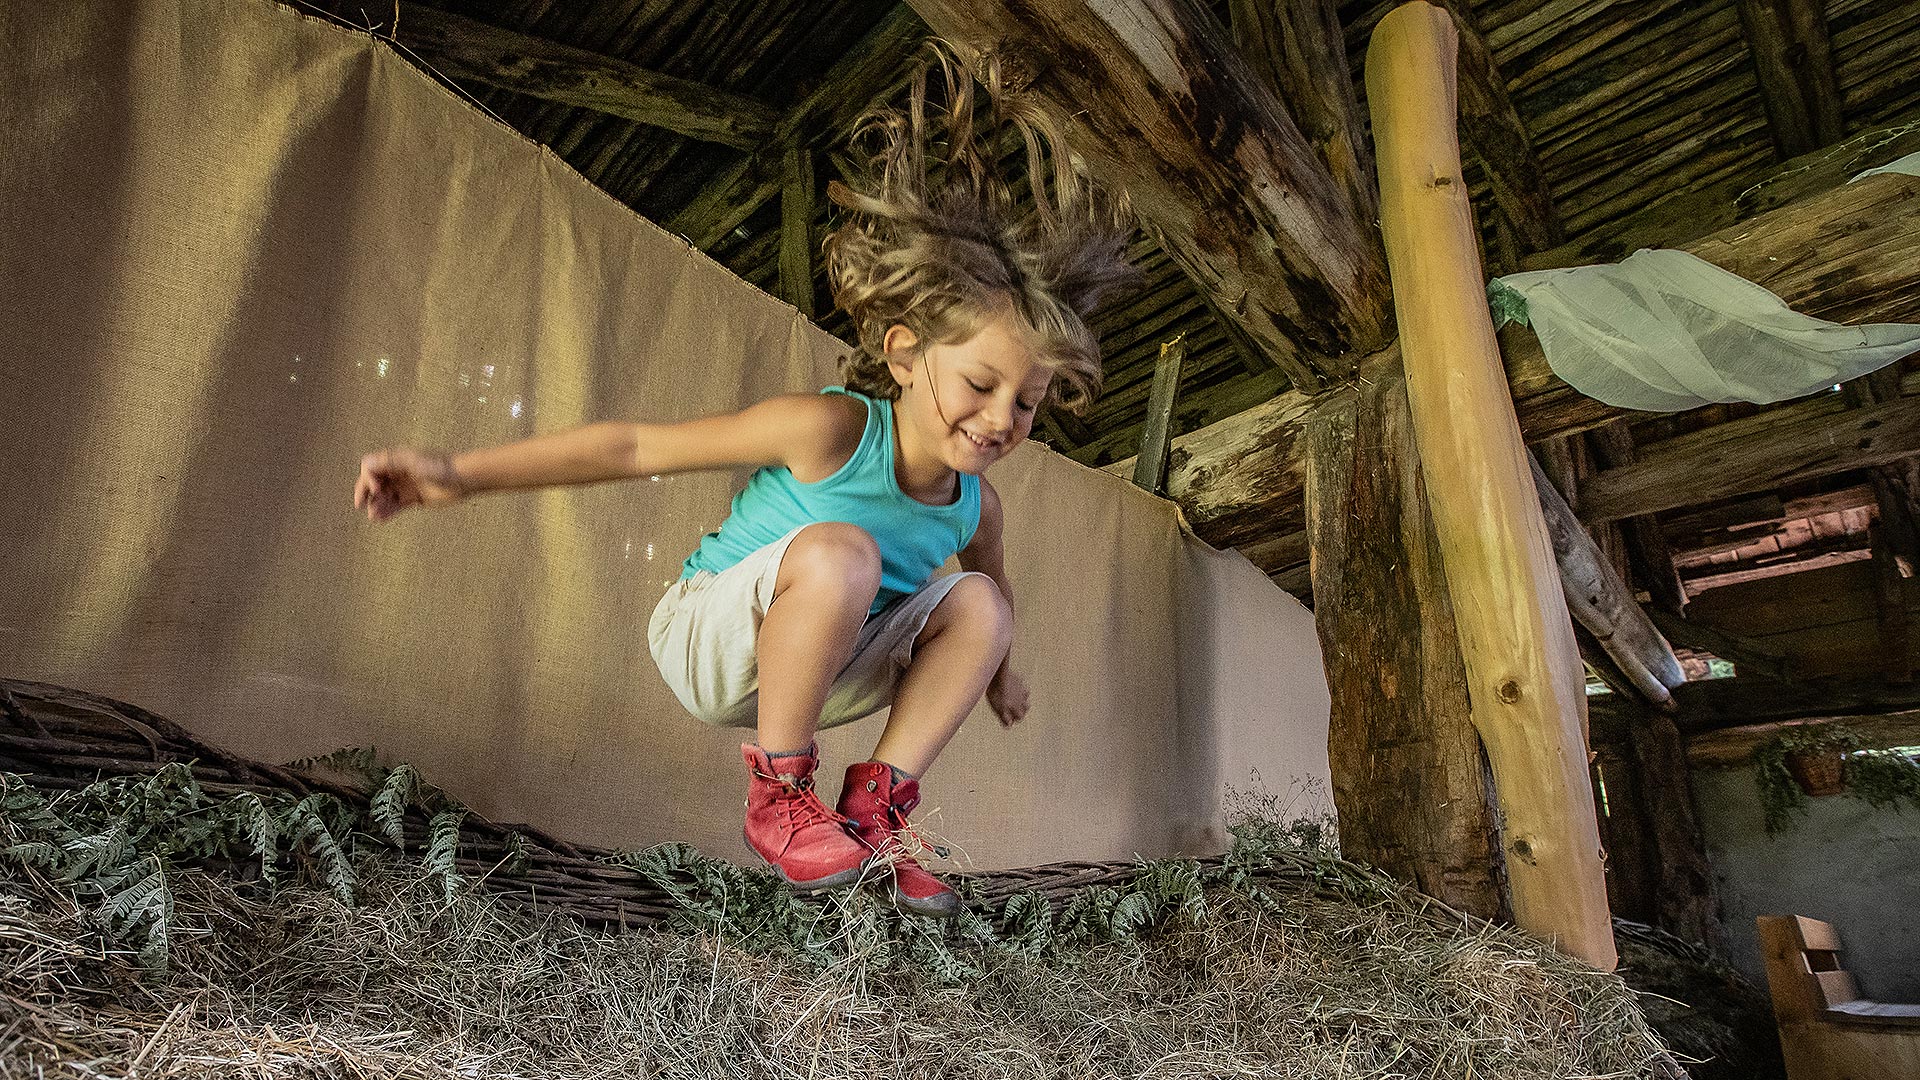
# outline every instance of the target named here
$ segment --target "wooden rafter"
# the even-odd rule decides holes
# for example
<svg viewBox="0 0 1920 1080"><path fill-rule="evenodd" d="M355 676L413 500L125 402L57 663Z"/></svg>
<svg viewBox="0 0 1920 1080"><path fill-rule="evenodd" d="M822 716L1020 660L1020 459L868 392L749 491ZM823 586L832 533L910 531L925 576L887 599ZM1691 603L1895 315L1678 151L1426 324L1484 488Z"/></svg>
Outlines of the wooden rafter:
<svg viewBox="0 0 1920 1080"><path fill-rule="evenodd" d="M1467 145L1483 167L1494 202L1526 252L1554 248L1564 240L1562 225L1525 125L1507 93L1506 82L1465 0L1446 0L1460 38L1460 123Z"/></svg>
<svg viewBox="0 0 1920 1080"><path fill-rule="evenodd" d="M915 8L940 35L976 52L997 51L1018 90L1061 116L1070 146L1128 194L1141 219L1157 233L1163 245L1304 391L1345 380L1362 354L1388 338L1384 266L1371 227L1348 210L1346 197L1276 94L1256 76L1198 0L1141 0L1122 6L1089 5L1065 0L1020 3L913 0Z"/></svg>
<svg viewBox="0 0 1920 1080"><path fill-rule="evenodd" d="M926 26L907 4L894 8L829 70L814 90L779 121L772 138L754 152L710 180L695 199L667 220L665 227L688 238L697 248L710 249L781 192L785 176L785 149L790 143L816 149L834 141L843 141L852 122L905 80L908 58L927 36Z"/></svg>
<svg viewBox="0 0 1920 1080"><path fill-rule="evenodd" d="M1782 160L1838 142L1846 133L1823 0L1739 0L1738 8L1769 123L1769 131Z"/></svg>
<svg viewBox="0 0 1920 1080"><path fill-rule="evenodd" d="M815 198L816 190L812 151L796 143L786 147L782 199L782 227L779 257L780 285L782 297L810 318L814 315L814 292L812 228L816 212Z"/></svg>
<svg viewBox="0 0 1920 1080"><path fill-rule="evenodd" d="M415 3L402 3L399 10L396 39L441 74L579 108L589 109L666 129L694 138L740 147L758 146L773 132L778 114L770 106L742 95L641 68L626 61L503 28Z"/></svg>
<svg viewBox="0 0 1920 1080"><path fill-rule="evenodd" d="M1859 133L1841 144L1795 157L1758 182L1744 174L1659 202L1638 213L1590 231L1572 242L1523 258L1523 269L1540 269L1617 261L1640 247L1671 247L1836 187L1863 170L1920 150L1920 127L1912 116L1902 123Z"/></svg>
<svg viewBox="0 0 1920 1080"><path fill-rule="evenodd" d="M1300 130L1344 193L1351 211L1367 222L1377 214L1378 200L1374 165L1349 67L1336 4L1331 0L1230 0L1228 8L1231 31L1240 52L1257 76L1283 98Z"/></svg>

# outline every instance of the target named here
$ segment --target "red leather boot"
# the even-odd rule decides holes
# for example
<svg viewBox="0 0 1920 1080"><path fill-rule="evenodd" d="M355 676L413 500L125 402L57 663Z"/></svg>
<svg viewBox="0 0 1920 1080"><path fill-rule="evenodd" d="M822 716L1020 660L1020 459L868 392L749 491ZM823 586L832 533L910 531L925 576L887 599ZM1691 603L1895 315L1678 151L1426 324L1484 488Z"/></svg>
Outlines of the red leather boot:
<svg viewBox="0 0 1920 1080"><path fill-rule="evenodd" d="M908 830L907 815L920 801L918 779L894 781L890 765L870 760L848 767L838 810L853 821L857 835L891 864L890 899L899 910L926 916L944 918L957 914L961 905L958 896L918 863L895 836L896 830Z"/></svg>
<svg viewBox="0 0 1920 1080"><path fill-rule="evenodd" d="M759 745L742 744L742 754L751 772L744 835L747 843L793 888L806 893L855 883L877 853L853 834L850 821L828 809L813 791L813 774L817 760L817 749L811 746L805 755L785 755L773 760Z"/></svg>

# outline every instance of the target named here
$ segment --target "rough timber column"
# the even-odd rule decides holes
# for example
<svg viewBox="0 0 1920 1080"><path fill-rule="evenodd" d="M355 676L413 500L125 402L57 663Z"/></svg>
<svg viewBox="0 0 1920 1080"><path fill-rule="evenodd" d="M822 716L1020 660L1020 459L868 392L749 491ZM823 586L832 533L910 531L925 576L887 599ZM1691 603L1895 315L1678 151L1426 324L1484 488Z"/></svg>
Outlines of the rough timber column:
<svg viewBox="0 0 1920 1080"><path fill-rule="evenodd" d="M1473 719L1488 753L1505 826L1504 839L1515 920L1521 927L1606 970L1616 965L1598 835L1587 769L1584 689L1579 656L1488 311L1456 136L1456 32L1448 12L1423 1L1397 7L1375 29L1366 59L1366 80L1380 173L1381 217L1414 429L1466 665Z"/></svg>

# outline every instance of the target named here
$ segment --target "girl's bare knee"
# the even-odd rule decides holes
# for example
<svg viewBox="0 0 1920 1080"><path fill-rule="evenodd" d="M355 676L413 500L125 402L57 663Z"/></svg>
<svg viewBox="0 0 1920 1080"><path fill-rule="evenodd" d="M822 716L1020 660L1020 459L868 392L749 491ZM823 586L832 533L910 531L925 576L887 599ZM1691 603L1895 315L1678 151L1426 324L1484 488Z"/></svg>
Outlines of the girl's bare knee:
<svg viewBox="0 0 1920 1080"><path fill-rule="evenodd" d="M951 586L921 635L922 640L944 630L959 627L989 639L1003 651L1010 646L1013 632L1013 613L1004 595L990 577L976 573L966 573Z"/></svg>
<svg viewBox="0 0 1920 1080"><path fill-rule="evenodd" d="M838 522L825 522L806 526L800 530L782 556L777 581L778 592L802 583L810 588L828 588L868 605L877 594L881 579L881 559L878 544L869 533L857 526Z"/></svg>

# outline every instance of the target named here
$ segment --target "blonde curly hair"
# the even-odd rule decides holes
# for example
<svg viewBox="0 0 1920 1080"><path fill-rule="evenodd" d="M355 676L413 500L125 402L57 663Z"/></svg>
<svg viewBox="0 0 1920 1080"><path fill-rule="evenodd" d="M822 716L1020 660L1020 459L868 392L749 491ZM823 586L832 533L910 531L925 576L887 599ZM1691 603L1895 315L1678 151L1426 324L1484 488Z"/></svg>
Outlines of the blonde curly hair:
<svg viewBox="0 0 1920 1080"><path fill-rule="evenodd" d="M845 360L845 385L875 398L896 399L901 391L886 363L883 341L890 326L903 325L925 346L966 341L985 322L1011 308L1032 334L1041 361L1056 371L1048 404L1078 414L1099 394L1103 377L1098 340L1084 320L1103 296L1137 276L1123 256L1129 229L1123 197L1103 191L1073 169L1056 129L1038 109L1003 92L997 61L987 56L971 71L937 42L915 70L906 111L888 109L867 113L856 126L855 146L873 145L864 178L828 184L829 198L851 214L825 241L827 272L835 303L852 319L859 350ZM984 134L1013 130L1025 143L1030 204L1022 208L1014 190L992 169L974 114L974 79L976 72L992 105L992 122ZM937 68L943 80L944 104L928 116L928 75Z"/></svg>

